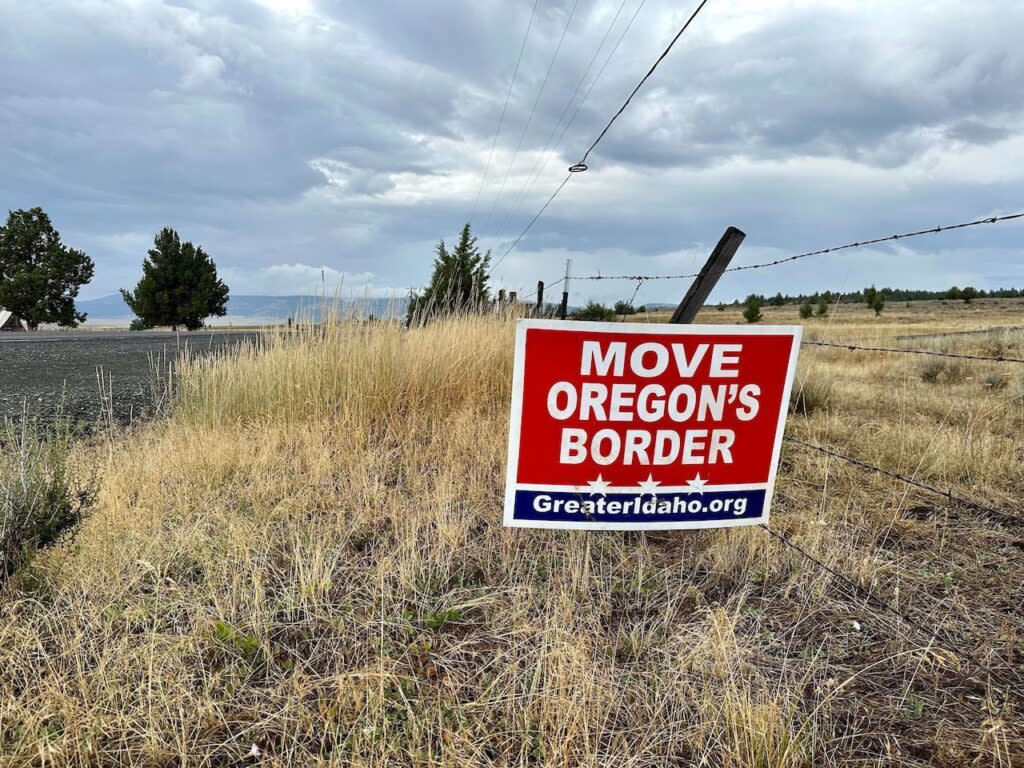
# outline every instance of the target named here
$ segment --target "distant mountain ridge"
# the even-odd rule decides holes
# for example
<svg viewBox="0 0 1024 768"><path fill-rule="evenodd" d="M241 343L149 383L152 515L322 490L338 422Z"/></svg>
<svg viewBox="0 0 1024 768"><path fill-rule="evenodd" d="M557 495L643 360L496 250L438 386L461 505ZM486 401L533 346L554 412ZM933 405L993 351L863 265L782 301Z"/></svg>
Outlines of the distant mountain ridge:
<svg viewBox="0 0 1024 768"><path fill-rule="evenodd" d="M333 298L308 295L296 295L276 296L231 294L228 303L228 314L222 318L211 318L209 324L214 325L271 323L286 322L289 317L319 317L327 306L333 304ZM86 325L128 325L134 315L119 293L107 296L76 301L77 310L87 313ZM340 303L343 314L354 310L364 314L372 314L376 316L404 316L407 300L402 298L341 299Z"/></svg>

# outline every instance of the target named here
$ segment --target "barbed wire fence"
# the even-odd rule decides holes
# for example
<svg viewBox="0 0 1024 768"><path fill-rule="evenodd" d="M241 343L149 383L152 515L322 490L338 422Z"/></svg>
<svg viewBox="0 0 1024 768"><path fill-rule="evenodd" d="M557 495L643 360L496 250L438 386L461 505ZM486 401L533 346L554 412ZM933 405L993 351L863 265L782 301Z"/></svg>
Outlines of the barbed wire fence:
<svg viewBox="0 0 1024 768"><path fill-rule="evenodd" d="M706 265L704 271L684 274L599 274L575 276L574 279L591 281L622 280L637 283L626 306L630 310L644 285L651 281L693 279L697 283L710 280L712 284L724 273L764 269L818 256L1024 218L1024 211L866 239L783 257L764 262L712 270ZM902 621L926 638L928 648L937 641L945 645L948 658L958 659L957 644L941 627L929 628L909 614L816 557L789 536L765 523L759 526L768 534L855 594ZM979 512L1007 525L1019 525L1024 519L1014 514L917 480L900 473L845 454L828 447L814 444L787 435L784 439L789 443L824 454L870 472L877 473L903 483L910 487L943 497L947 502ZM704 7L708 0L702 0L577 163L569 167L569 171L536 213L489 268L489 276L521 242L574 175L587 170L587 158ZM923 355L1000 363L1023 363L1024 359L1008 357L1003 355L985 356L903 348L874 347L821 341L805 341L806 346L841 348L852 351ZM1006 691L1024 702L1024 690L1019 683L969 655L966 665L1000 684ZM537 291L523 295L520 301L537 300L534 315L550 311L542 303L544 290L565 283L561 308L562 318L566 315L569 274L568 263L565 277L549 282L539 281ZM528 186L517 206L521 204L529 190Z"/></svg>
<svg viewBox="0 0 1024 768"><path fill-rule="evenodd" d="M1024 703L1024 684L969 654L957 653L958 644L939 626L930 628L910 614L817 557L780 530L766 523L758 526L781 544L865 602L905 623L926 640L926 648L941 643L948 658L962 662L965 671L985 678L987 685L994 681L1008 694ZM878 244L1024 218L1024 213L1012 213L859 241L807 252L759 263L703 272L680 274L597 274L576 276L572 279L593 281L604 280L636 281L627 304L631 308L643 286L649 281L694 279L711 276L713 280L724 273L768 268L810 257L834 253ZM825 455L862 470L884 476L917 490L932 494L944 500L948 505L970 510L1009 528L1024 525L1024 514L1017 514L957 493L951 488L943 489L896 471L847 454L833 448L786 435L782 438L786 443ZM850 343L809 340L800 342L803 346L873 353L921 355L991 363L1021 364L1024 359L1005 355L984 355L894 347L869 346ZM540 290L566 282L564 277L549 283L540 283ZM537 297L538 291L524 296L524 300ZM625 313L619 320L625 321Z"/></svg>

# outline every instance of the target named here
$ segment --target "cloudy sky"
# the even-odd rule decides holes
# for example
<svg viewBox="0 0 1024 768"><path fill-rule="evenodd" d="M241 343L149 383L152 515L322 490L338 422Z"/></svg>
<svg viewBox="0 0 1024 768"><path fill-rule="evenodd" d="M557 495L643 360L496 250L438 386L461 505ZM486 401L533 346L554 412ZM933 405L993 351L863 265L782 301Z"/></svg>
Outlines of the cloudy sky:
<svg viewBox="0 0 1024 768"><path fill-rule="evenodd" d="M81 295L94 298L133 284L156 229L168 225L208 249L236 293L306 293L343 282L345 293L398 294L427 280L435 241L452 239L470 217L483 245L500 256L587 147L696 5L694 0L538 0L500 132L495 132L534 4L531 0L167 0L0 0L0 192L4 208L45 207L69 244L86 250L96 261L96 277ZM494 270L498 286L523 290L560 276L569 256L577 273L672 273L697 268L728 224L748 233L735 263L747 263L891 233L1024 209L1024 45L1024 4L1017 0L806 0L712 0L589 159L590 171L574 176L526 237ZM1024 224L1007 223L727 276L714 296L729 299L749 293L855 287L868 283L921 287L1023 285ZM622 298L633 292L631 283L593 282L574 285L573 300ZM674 301L686 285L649 282L637 301Z"/></svg>

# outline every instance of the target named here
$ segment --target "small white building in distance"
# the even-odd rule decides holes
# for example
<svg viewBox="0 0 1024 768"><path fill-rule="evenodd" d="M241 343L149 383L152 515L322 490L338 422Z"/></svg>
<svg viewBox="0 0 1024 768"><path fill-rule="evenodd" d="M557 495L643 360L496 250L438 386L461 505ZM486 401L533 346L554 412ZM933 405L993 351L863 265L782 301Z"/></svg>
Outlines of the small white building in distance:
<svg viewBox="0 0 1024 768"><path fill-rule="evenodd" d="M28 323L24 320L14 315L11 311L0 308L0 332L9 331L21 331L28 330Z"/></svg>

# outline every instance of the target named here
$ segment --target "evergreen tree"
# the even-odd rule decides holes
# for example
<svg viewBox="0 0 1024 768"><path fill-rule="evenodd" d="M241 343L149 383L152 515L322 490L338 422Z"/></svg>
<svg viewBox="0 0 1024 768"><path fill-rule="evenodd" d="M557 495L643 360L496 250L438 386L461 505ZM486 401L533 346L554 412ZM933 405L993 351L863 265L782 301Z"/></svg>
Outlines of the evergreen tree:
<svg viewBox="0 0 1024 768"><path fill-rule="evenodd" d="M825 317L828 313L831 296L829 292L826 292L818 298L815 314L819 317Z"/></svg>
<svg viewBox="0 0 1024 768"><path fill-rule="evenodd" d="M72 328L87 318L76 310L74 301L81 287L93 278L95 264L84 252L65 246L47 214L39 206L28 210L10 211L6 224L0 228L0 308L7 309L26 321L32 330L42 323L55 323Z"/></svg>
<svg viewBox="0 0 1024 768"><path fill-rule="evenodd" d="M781 292L779 292L770 299L768 303L772 306L779 307L784 306L786 302L786 299Z"/></svg>
<svg viewBox="0 0 1024 768"><path fill-rule="evenodd" d="M133 292L121 289L124 300L141 321L148 327L169 326L176 330L180 325L191 331L202 327L206 318L212 316L224 316L227 310L228 288L218 277L215 264L203 248L188 242L182 243L177 232L170 228L164 228L155 236L154 244L143 264L143 275Z"/></svg>
<svg viewBox="0 0 1024 768"><path fill-rule="evenodd" d="M614 304L614 314L624 316L636 314L638 310L633 307L632 305L625 301L619 301Z"/></svg>
<svg viewBox="0 0 1024 768"><path fill-rule="evenodd" d="M760 321L763 316L760 310L763 305L763 300L760 296L754 295L750 295L747 300L746 306L743 312L743 317L750 323L754 323Z"/></svg>
<svg viewBox="0 0 1024 768"><path fill-rule="evenodd" d="M811 304L808 302L804 302L799 309L799 315L801 319L808 319L812 316L813 310Z"/></svg>
<svg viewBox="0 0 1024 768"><path fill-rule="evenodd" d="M870 289L865 291L868 307L874 311L875 316L879 316L884 308L885 302L881 293L875 290L873 286Z"/></svg>
<svg viewBox="0 0 1024 768"><path fill-rule="evenodd" d="M970 304L974 298L979 297L979 292L973 286L967 286L960 292L960 296L965 304Z"/></svg>
<svg viewBox="0 0 1024 768"><path fill-rule="evenodd" d="M458 244L452 252L448 251L442 239L435 248L434 270L429 285L420 293L411 293L408 307L407 320L410 324L427 322L437 316L480 311L489 300L488 276L487 269L490 263L490 250L482 254L477 246L477 238L471 234L470 224L466 223L462 230Z"/></svg>
<svg viewBox="0 0 1024 768"><path fill-rule="evenodd" d="M871 309L878 293L878 292L874 285L871 285L863 290L862 294L865 304Z"/></svg>

